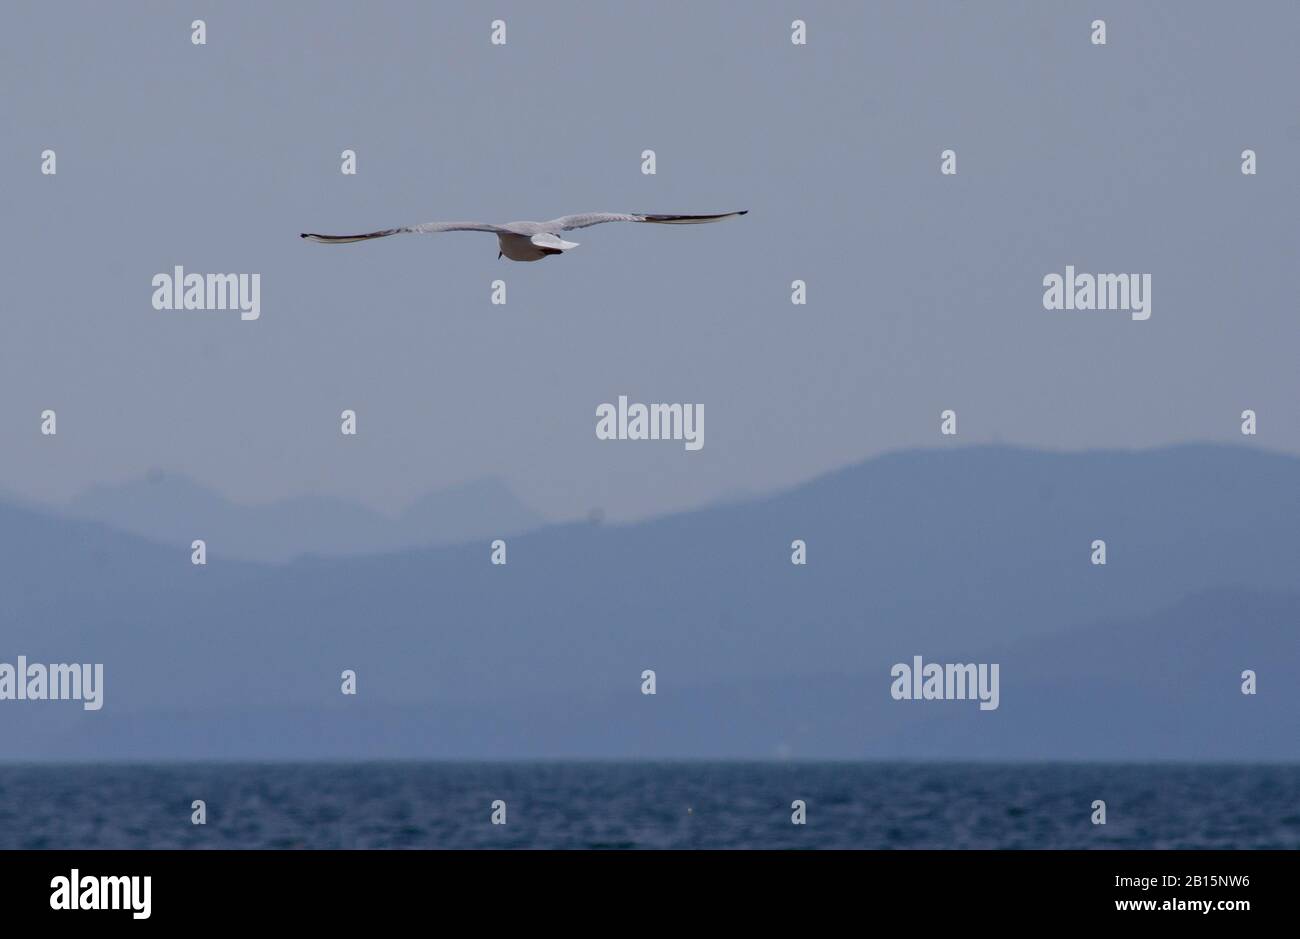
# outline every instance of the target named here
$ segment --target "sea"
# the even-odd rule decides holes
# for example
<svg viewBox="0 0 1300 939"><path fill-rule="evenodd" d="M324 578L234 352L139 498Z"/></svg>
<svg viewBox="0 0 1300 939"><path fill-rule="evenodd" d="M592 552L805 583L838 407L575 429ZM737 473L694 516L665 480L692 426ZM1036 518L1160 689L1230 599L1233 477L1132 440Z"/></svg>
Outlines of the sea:
<svg viewBox="0 0 1300 939"><path fill-rule="evenodd" d="M31 849L1292 849L1300 848L1300 765L824 763L580 762L392 763L343 764L0 765L0 849ZM1098 802L1105 802L1105 824L1094 824Z"/></svg>

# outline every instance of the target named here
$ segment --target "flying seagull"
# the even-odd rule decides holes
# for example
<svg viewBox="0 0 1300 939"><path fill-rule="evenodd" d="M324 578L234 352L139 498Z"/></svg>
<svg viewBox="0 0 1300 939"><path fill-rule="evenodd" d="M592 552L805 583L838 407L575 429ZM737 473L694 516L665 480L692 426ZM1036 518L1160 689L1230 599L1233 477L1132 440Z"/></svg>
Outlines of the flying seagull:
<svg viewBox="0 0 1300 939"><path fill-rule="evenodd" d="M498 225L476 222L433 222L352 235L326 235L303 232L300 237L327 244L344 244L404 233L422 234L455 231L482 231L496 234L499 242L499 258L504 257L514 261L535 261L551 255L559 255L579 245L559 238L558 233L610 222L630 222L664 224L697 224L715 222L747 214L748 210L709 215L630 214L620 213L588 213L563 216L546 222L520 221Z"/></svg>

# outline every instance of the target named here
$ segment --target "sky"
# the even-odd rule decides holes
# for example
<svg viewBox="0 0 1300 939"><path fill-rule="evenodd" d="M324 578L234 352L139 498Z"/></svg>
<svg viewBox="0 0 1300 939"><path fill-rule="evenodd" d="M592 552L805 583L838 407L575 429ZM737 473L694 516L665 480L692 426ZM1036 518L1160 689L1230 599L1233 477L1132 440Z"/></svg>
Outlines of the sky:
<svg viewBox="0 0 1300 939"><path fill-rule="evenodd" d="M1257 411L1260 447L1300 454L1296 375L1299 120L1296 3L583 3L328 3L9 3L0 37L0 275L0 491L48 503L165 468L248 504L322 492L393 512L431 489L494 475L547 517L637 518L785 486L887 451L940 444L939 412L956 410L960 445L998 441L1048 449L1155 446L1190 441L1240 441L1240 411ZM500 260L491 234L457 233L331 247L301 241L299 231L352 232L444 219L532 220L585 211L714 213L739 209L749 216L708 227L608 225L571 233L577 251L530 265ZM1142 323L1118 311L1044 310L1042 278L1069 264L1081 271L1151 274L1152 317ZM152 277L178 264L193 272L261 274L261 318L245 323L237 312L154 310ZM616 399L703 404L706 445L597 440L595 409ZM342 409L358 412L357 436L339 434ZM40 435L40 413L57 410L58 436ZM356 150L357 175L340 173L340 151ZM957 175L940 174L940 151L956 151ZM1240 173L1243 149L1257 151L1258 175ZM1107 20L1107 45L1090 43L1094 18ZM207 45L191 44L193 18L206 19ZM807 21L807 45L789 41L794 18ZM44 149L57 152L57 175L40 174ZM792 280L807 282L807 304L790 303ZM490 303L493 280L507 282L507 304ZM507 21L506 45L489 42L496 18ZM642 174L642 150L656 151L657 174Z"/></svg>

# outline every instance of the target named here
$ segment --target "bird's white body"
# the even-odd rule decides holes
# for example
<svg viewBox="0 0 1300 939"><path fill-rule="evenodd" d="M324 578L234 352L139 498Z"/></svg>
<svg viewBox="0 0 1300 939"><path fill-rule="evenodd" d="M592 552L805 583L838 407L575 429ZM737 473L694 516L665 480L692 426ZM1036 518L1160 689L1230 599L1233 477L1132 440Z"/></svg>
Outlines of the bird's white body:
<svg viewBox="0 0 1300 939"><path fill-rule="evenodd" d="M551 233L541 233L531 236L502 232L498 236L500 255L514 261L536 261L548 256L559 254L577 247L578 243L566 241Z"/></svg>
<svg viewBox="0 0 1300 939"><path fill-rule="evenodd" d="M376 231L362 234L338 236L304 233L300 237L322 243L339 244L374 239L402 233L432 233L456 231L482 231L497 234L499 246L499 256L515 261L537 261L549 256L563 254L579 245L560 238L559 232L615 221L663 224L696 224L712 222L747 214L747 210L713 215L652 215L617 213L592 213L564 216L546 222L518 221L500 225L476 222L437 222Z"/></svg>

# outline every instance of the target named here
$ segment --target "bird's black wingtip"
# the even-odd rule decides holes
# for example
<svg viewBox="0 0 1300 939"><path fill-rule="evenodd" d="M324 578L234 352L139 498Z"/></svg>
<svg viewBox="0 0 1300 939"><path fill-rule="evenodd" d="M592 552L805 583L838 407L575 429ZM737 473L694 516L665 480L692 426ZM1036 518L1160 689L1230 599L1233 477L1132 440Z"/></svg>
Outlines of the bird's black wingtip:
<svg viewBox="0 0 1300 939"><path fill-rule="evenodd" d="M308 233L300 233L300 238L307 238L309 237Z"/></svg>

